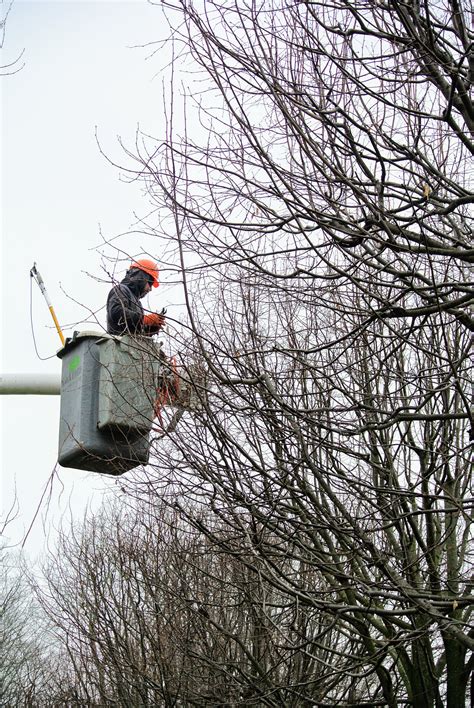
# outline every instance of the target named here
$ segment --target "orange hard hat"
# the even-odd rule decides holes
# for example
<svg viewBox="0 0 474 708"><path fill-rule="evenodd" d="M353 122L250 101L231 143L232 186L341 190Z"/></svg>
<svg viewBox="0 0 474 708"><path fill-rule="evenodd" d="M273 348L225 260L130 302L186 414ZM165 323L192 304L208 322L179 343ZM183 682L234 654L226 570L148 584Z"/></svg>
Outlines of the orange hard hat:
<svg viewBox="0 0 474 708"><path fill-rule="evenodd" d="M130 268L136 268L141 270L149 275L153 278L153 287L158 287L159 285L158 277L159 273L158 267L156 263L150 259L143 258L132 262Z"/></svg>

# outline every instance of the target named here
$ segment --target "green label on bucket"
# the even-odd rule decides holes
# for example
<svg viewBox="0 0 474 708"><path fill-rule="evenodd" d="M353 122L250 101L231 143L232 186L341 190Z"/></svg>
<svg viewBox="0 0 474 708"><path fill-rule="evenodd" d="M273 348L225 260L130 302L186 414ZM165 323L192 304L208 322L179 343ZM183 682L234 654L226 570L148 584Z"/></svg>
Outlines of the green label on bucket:
<svg viewBox="0 0 474 708"><path fill-rule="evenodd" d="M69 364L68 368L69 372L73 372L77 369L80 364L80 357L81 356L77 355L72 358L72 359Z"/></svg>

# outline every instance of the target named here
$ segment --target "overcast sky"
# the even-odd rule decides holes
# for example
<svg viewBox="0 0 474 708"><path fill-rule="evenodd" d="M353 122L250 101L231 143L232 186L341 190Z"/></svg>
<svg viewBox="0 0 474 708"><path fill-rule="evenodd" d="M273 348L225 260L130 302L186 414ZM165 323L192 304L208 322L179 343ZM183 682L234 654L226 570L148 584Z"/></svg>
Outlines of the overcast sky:
<svg viewBox="0 0 474 708"><path fill-rule="evenodd" d="M134 47L158 39L163 26L160 9L140 0L126 2L65 0L53 2L15 0L7 21L2 64L11 62L24 50L20 72L0 78L2 95L1 184L2 234L2 282L1 373L60 373L60 362L55 355L61 344L36 283L31 283L30 268L36 262L66 335L77 329L97 329L87 324L89 311L96 312L100 325L105 325L104 303L110 286L94 279L104 277L101 255L101 232L107 239L132 227L135 212L145 214L148 202L137 186L120 181L118 171L100 154L96 142L96 129L104 150L114 158L121 156L117 137L132 146L138 125L159 138L164 136L161 67L167 64L159 54L149 59L150 51ZM10 507L16 489L20 514L9 530L10 541L19 542L31 522L56 461L59 396L1 396L2 434L1 444L3 509ZM63 469L54 483L51 504L43 507L25 548L36 556L45 541L42 520L47 510L46 525L57 524L62 515L80 515L87 500L98 503L113 483L107 477ZM164 281L148 304L158 309L173 302L177 292ZM136 255L143 244L136 238L120 244ZM31 320L39 356L35 351Z"/></svg>

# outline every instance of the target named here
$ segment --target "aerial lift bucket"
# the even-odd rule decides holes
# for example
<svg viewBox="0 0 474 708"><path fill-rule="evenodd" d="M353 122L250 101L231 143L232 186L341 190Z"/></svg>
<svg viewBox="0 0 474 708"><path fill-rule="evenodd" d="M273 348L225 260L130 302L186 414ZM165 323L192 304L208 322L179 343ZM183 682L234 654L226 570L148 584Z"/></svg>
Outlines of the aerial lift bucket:
<svg viewBox="0 0 474 708"><path fill-rule="evenodd" d="M149 457L149 435L155 414L154 409L156 394L160 381L162 355L160 346L148 337L129 336L115 337L98 332L81 332L66 340L65 345L58 353L62 363L59 445L59 462L62 466L114 475L118 475L137 466L147 464Z"/></svg>

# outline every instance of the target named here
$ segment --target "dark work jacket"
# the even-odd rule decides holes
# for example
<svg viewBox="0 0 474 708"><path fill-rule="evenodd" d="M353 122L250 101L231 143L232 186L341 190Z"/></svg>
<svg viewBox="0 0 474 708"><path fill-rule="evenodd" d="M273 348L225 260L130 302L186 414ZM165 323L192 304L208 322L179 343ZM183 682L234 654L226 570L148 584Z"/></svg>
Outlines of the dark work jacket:
<svg viewBox="0 0 474 708"><path fill-rule="evenodd" d="M112 335L135 334L144 334L144 327L143 323L144 311L140 301L140 296L144 291L144 274L139 269L134 269L129 271L121 283L113 287L108 296L107 303L107 332Z"/></svg>

